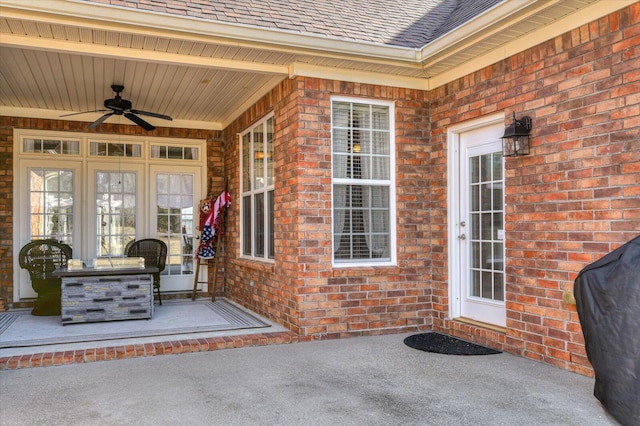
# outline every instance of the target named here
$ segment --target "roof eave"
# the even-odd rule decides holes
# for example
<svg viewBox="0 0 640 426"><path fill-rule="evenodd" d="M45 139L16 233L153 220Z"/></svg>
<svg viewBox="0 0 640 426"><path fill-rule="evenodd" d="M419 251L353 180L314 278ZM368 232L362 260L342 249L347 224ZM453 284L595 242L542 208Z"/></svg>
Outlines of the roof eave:
<svg viewBox="0 0 640 426"><path fill-rule="evenodd" d="M499 31L508 25L514 25L513 16L527 9L527 13L518 16L518 20L522 20L539 10L547 8L561 0L532 0L504 1L467 22L424 46L418 52L417 61L426 68L432 62L454 54L458 51L478 42L478 37L484 39Z"/></svg>
<svg viewBox="0 0 640 426"><path fill-rule="evenodd" d="M4 17L13 17L65 24L72 20L74 25L90 28L97 28L124 31L135 28L137 33L160 36L173 36L177 33L208 37L208 41L240 47L275 49L279 51L301 54L311 54L322 52L341 55L353 59L358 57L416 64L418 49L353 40L347 40L312 34L305 34L292 31L267 29L241 24L234 24L143 10L70 0L43 0L33 3L22 0L3 0L1 5Z"/></svg>

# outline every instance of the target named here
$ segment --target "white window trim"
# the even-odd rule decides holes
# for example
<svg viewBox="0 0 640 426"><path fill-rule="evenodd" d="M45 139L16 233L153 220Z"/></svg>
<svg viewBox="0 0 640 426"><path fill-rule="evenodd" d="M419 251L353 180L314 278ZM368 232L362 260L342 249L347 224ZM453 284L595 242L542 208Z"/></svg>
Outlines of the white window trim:
<svg viewBox="0 0 640 426"><path fill-rule="evenodd" d="M269 119L274 119L274 132L275 130L275 124L274 113L271 112L249 126L242 132L237 134L239 149L239 170L240 192L239 200L240 208L240 233L239 258L274 264L276 260L269 258L269 244L268 237L269 231L268 198L268 193L275 190L275 179L277 178L274 172L274 185L266 186L258 190L253 190L245 191L243 179L243 168L244 168L242 139L247 133L252 134L255 128L261 125L266 132L266 124ZM255 194L264 194L264 202L265 212L264 223L265 237L264 256L260 257L257 256L244 254L244 232L245 227L244 220L244 196L250 196L252 200ZM252 254L256 246L254 230L252 225L251 237L252 245ZM251 205L251 224L255 225L255 206ZM250 165L251 181L254 179L253 173L255 169ZM265 174L267 164L265 161Z"/></svg>
<svg viewBox="0 0 640 426"><path fill-rule="evenodd" d="M335 223L334 210L333 205L331 209L332 218L331 227L331 233L332 267L337 268L369 267L390 266L397 266L396 217L396 160L395 137L395 102L375 99L339 96L332 96L330 100L331 104L331 117L333 117L333 106L334 102L343 102L358 103L372 105L380 105L389 107L389 129L390 137L389 141L390 163L389 165L390 177L387 182L389 189L389 230L390 260L377 261L373 259L353 261L336 261L333 251L334 234L333 223ZM333 162L334 154L333 149L334 145L333 136L333 121L331 121L331 168L332 174L331 199L333 204L333 194L334 185L338 184L353 184L353 180L349 179L333 178ZM368 180L364 179L358 181L358 184L365 185L374 184L379 185L384 180Z"/></svg>

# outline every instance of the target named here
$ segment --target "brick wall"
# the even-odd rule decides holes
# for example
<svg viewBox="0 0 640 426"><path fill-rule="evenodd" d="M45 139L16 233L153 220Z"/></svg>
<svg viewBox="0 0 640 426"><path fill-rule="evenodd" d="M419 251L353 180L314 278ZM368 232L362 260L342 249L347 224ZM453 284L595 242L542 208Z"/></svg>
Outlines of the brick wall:
<svg viewBox="0 0 640 426"><path fill-rule="evenodd" d="M146 132L137 126L104 123L97 129L86 129L87 123L55 120L23 118L0 116L0 312L6 309L6 305L13 302L13 261L17 253L13 253L13 165L13 128L75 132L109 134L136 135L162 137L202 139L207 139L208 165L208 181L214 186L220 184L224 171L224 164L222 158L222 151L221 132L202 130L163 128L158 128L151 133Z"/></svg>
<svg viewBox="0 0 640 426"><path fill-rule="evenodd" d="M234 188L238 189L237 144L234 134L273 109L276 117L276 264L267 266L238 259L239 240L237 219L232 219L226 294L311 339L432 328L584 374L591 374L575 306L562 297L571 295L573 282L579 270L640 233L640 118L639 7L637 4L426 93L410 90L306 78L285 81L226 131L226 162ZM506 159L507 329L448 320L447 185L447 126L500 111L532 116L534 125L532 135L533 153L528 157ZM398 267L331 268L330 129L329 99L332 94L396 100L397 209ZM239 217L238 202L232 216Z"/></svg>
<svg viewBox="0 0 640 426"><path fill-rule="evenodd" d="M275 270L276 265L239 259L240 245L240 197L239 140L237 134L273 110L276 115L274 134L275 148L274 156L276 171L275 203L278 207L276 222L281 223L283 215L290 214L291 209L295 207L295 199L281 190L287 181L286 176L286 164L291 162L287 146L294 143L297 116L296 101L297 91L293 80L285 79L269 93L225 129L225 164L229 190L233 199L227 215L224 248L226 256L225 273L225 292L226 296L261 314L278 322L297 332L298 316L295 304L294 293L297 286L297 276L290 272L289 264L283 261L277 265L279 269L277 276ZM282 253L287 250L282 246L290 235L285 233L288 225L282 225L276 231L276 258L282 259ZM253 280L254 286L249 285Z"/></svg>
<svg viewBox="0 0 640 426"><path fill-rule="evenodd" d="M4 126L0 126L0 312L4 312L7 308L7 303L12 300L13 294L13 287L12 283L13 279L12 270L13 260L12 245L13 217L12 213L13 203L13 157L12 130Z"/></svg>
<svg viewBox="0 0 640 426"><path fill-rule="evenodd" d="M585 354L583 338L575 306L563 300L563 295L571 295L575 278L582 268L640 233L640 23L640 3L631 6L434 90L431 105L435 140L445 142L446 125L504 110L509 120L513 111L517 116L528 115L533 119L531 156L506 159L506 221L507 335L446 320L446 280L434 280L435 327L453 330L457 334L480 340L485 339L504 345L505 350L584 374L592 374ZM444 158L435 161L444 172ZM442 267L439 276L446 277L446 268ZM438 206L444 209L444 199Z"/></svg>
<svg viewBox="0 0 640 426"><path fill-rule="evenodd" d="M239 191L238 145L234 135L271 110L275 113L275 160L276 164L275 205L276 262L274 266L238 259L239 245L238 227L239 203L234 204L229 230L228 256L231 261L227 268L227 296L283 324L305 338L330 338L343 336L414 330L430 324L430 284L429 231L431 219L429 182L420 178L431 169L425 160L433 155L426 139L429 128L424 92L306 78L285 81L243 116L226 131L227 139L226 159L232 188ZM331 162L330 95L341 95L396 100L397 191L398 205L398 267L331 268ZM432 179L444 180L441 175Z"/></svg>

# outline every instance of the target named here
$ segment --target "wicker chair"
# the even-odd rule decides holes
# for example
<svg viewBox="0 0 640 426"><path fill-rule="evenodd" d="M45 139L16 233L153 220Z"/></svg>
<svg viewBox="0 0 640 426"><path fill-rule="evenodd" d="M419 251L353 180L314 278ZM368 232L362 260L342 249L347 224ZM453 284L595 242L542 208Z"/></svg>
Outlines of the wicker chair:
<svg viewBox="0 0 640 426"><path fill-rule="evenodd" d="M126 249L126 257L143 257L145 260L145 266L153 266L158 268L158 272L153 274L153 284L154 288L157 292L159 304L162 305L160 286L160 273L166 268L167 246L163 241L156 239L139 239L128 245Z"/></svg>
<svg viewBox="0 0 640 426"><path fill-rule="evenodd" d="M31 279L32 287L37 294L37 298L31 314L41 316L60 315L61 311L61 278L54 277L52 274L57 268L66 267L68 260L72 258L72 250L69 245L53 240L35 240L22 247L19 254L19 261L20 267L28 271Z"/></svg>

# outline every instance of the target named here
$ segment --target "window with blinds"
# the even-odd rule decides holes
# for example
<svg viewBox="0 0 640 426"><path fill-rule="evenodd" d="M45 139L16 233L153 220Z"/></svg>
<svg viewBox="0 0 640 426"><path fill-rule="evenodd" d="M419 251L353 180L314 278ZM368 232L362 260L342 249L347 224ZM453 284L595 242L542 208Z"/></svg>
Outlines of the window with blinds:
<svg viewBox="0 0 640 426"><path fill-rule="evenodd" d="M332 100L332 149L333 171L333 246L335 263L393 262L394 242L392 227L395 211L393 200L393 178L392 173L394 161L392 154L393 138L392 126L393 114L393 105L389 103L362 103L361 99L353 100L336 98Z"/></svg>
<svg viewBox="0 0 640 426"><path fill-rule="evenodd" d="M241 134L240 157L242 174L241 185L241 256L259 260L273 261L275 251L274 240L274 119L272 114L258 122Z"/></svg>

